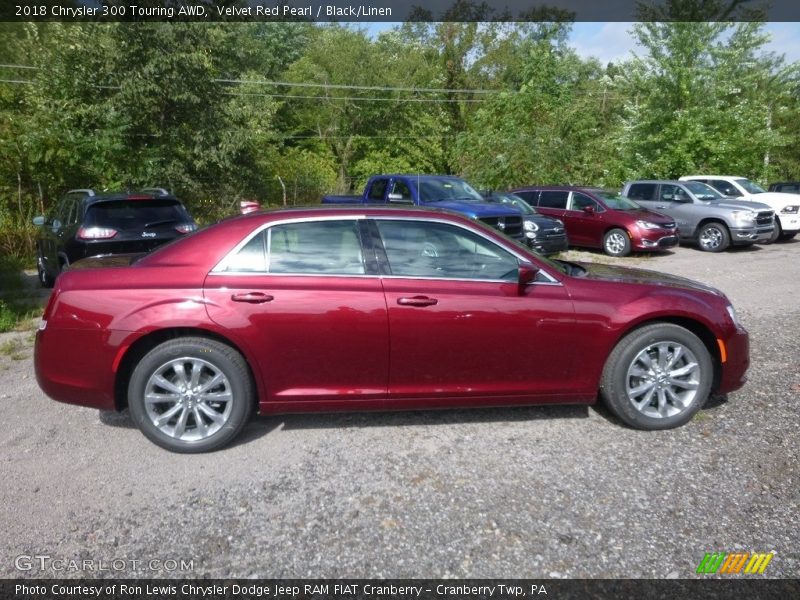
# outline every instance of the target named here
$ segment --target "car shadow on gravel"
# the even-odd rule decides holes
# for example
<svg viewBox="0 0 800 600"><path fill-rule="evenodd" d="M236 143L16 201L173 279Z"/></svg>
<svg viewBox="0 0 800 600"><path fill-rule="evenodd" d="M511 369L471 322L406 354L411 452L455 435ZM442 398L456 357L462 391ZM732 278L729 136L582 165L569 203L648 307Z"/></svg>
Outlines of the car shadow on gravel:
<svg viewBox="0 0 800 600"><path fill-rule="evenodd" d="M588 406L590 410L608 422L616 426L621 427L630 428L613 414L608 409L604 402L598 401L596 404ZM728 395L711 395L706 402L702 409L696 414L694 419L708 411L712 411L720 408L726 404L728 400Z"/></svg>
<svg viewBox="0 0 800 600"><path fill-rule="evenodd" d="M589 417L589 405L559 405L555 406L487 407L477 408L395 411L316 413L260 416L253 420L255 424L271 430L275 421L280 421L284 429L311 429L416 426L429 426L480 423L534 421L539 420L584 419Z"/></svg>
<svg viewBox="0 0 800 600"><path fill-rule="evenodd" d="M589 419L589 405L575 405L530 406L512 407L492 407L461 409L442 409L434 410L316 413L254 416L241 434L227 447L234 447L254 441L278 429L286 430L356 428L404 426L429 426L479 423L535 421L540 420ZM137 429L127 409L120 412L98 410L99 422L109 427Z"/></svg>

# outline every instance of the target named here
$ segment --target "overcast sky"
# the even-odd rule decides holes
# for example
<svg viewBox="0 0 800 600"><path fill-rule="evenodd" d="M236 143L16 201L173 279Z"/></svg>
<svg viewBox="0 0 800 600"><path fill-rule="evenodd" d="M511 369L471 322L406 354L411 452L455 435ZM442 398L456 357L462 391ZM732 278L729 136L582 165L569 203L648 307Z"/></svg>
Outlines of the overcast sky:
<svg viewBox="0 0 800 600"><path fill-rule="evenodd" d="M618 62L627 58L636 47L635 43L629 32L633 23L613 22L578 22L573 24L570 37L570 43L581 56L598 58L602 63ZM800 23L792 22L783 22L779 23L766 23L765 30L772 35L772 40L768 46L769 51L785 55L787 62L800 61ZM367 28L371 35L376 35L381 31L389 29L398 23L368 23Z"/></svg>
<svg viewBox="0 0 800 600"><path fill-rule="evenodd" d="M571 44L581 56L588 57L592 56L598 58L602 63L613 62L618 62L630 56L631 51L636 49L635 43L629 32L633 23L608 22L608 23L580 22L574 24L570 37ZM764 29L772 35L772 40L768 46L768 50L785 56L788 63L800 60L800 23L785 23L767 23Z"/></svg>

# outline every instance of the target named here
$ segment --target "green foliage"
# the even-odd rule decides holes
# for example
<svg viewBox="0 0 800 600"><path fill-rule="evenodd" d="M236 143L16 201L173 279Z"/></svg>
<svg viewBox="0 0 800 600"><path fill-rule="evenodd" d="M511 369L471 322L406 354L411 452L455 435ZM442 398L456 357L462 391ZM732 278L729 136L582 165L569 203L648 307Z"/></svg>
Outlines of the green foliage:
<svg viewBox="0 0 800 600"><path fill-rule="evenodd" d="M632 28L642 52L624 64L604 66L581 58L568 46L569 14L546 8L537 9L538 22L501 22L486 4L458 0L438 22L407 22L374 38L362 29L336 24L320 26L309 23L85 23L0 23L0 64L31 66L35 69L0 67L0 77L24 83L0 83L0 256L22 257L32 265L35 234L31 218L48 210L67 188L118 189L157 185L173 189L202 224L236 213L240 199L254 199L265 205L316 203L324 193L358 191L370 175L383 172L458 173L480 186L502 189L518 184L563 183L612 186L641 176L676 177L700 169L739 174L762 180L800 178L800 81L798 67L765 52L766 36L758 18L743 0L675 0L641 5L641 22ZM733 14L749 17L736 24L724 20Z"/></svg>

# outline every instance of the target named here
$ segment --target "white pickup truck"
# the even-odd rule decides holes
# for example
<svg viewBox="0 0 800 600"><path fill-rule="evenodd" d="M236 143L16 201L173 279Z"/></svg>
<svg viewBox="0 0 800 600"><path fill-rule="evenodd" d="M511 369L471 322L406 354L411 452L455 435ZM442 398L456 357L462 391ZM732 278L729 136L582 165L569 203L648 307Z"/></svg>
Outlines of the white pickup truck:
<svg viewBox="0 0 800 600"><path fill-rule="evenodd" d="M680 181L698 181L706 184L714 188L725 196L739 200L760 202L769 205L775 212L776 217L775 228L770 241L792 239L800 230L800 197L796 194L777 192L767 192L757 184L744 177L708 175L691 175L681 177Z"/></svg>

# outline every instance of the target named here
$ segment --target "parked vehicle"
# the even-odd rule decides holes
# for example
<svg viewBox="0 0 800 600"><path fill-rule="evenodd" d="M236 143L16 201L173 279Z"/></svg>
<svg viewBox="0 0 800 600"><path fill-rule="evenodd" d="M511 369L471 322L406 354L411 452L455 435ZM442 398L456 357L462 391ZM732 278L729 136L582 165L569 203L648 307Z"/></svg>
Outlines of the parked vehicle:
<svg viewBox="0 0 800 600"><path fill-rule="evenodd" d="M522 241L524 237L523 232L523 220L519 211L510 207L488 203L464 180L452 176L430 175L377 175L369 179L361 196L345 196L327 195L322 198L322 204L411 205L450 210L479 220L501 231L510 237Z"/></svg>
<svg viewBox="0 0 800 600"><path fill-rule="evenodd" d="M144 252L197 229L196 224L178 199L161 188L147 188L141 192L98 193L90 189L71 190L61 199L51 216L36 216L32 222L40 228L37 243L37 270L41 286L52 287L57 276L74 262L83 258L98 255Z"/></svg>
<svg viewBox="0 0 800 600"><path fill-rule="evenodd" d="M770 192L776 192L796 194L800 194L800 181L791 181L789 182L777 182L770 184L767 191Z"/></svg>
<svg viewBox="0 0 800 600"><path fill-rule="evenodd" d="M594 188L558 186L531 186L511 191L521 197L543 214L563 220L566 228L570 245L603 249L609 256L627 256L632 250L663 251L678 244L678 233L674 219L645 209L624 198L617 192Z"/></svg>
<svg viewBox="0 0 800 600"><path fill-rule="evenodd" d="M518 196L509 192L481 191L481 195L486 202L505 204L519 210L523 217L523 229L526 243L532 249L544 255L551 255L568 249L568 238L563 222L558 219L548 217L539 213L524 200Z"/></svg>
<svg viewBox="0 0 800 600"><path fill-rule="evenodd" d="M794 194L773 191L767 192L761 186L743 177L707 175L691 175L682 177L680 181L698 181L711 186L724 196L743 201L756 202L768 205L775 212L776 218L775 222L776 226L769 241L786 240L794 238L800 230L800 199Z"/></svg>
<svg viewBox="0 0 800 600"><path fill-rule="evenodd" d="M747 245L770 240L774 229L774 211L764 204L726 199L714 189L700 182L663 180L628 181L623 188L623 195L644 206L671 216L676 220L682 239L697 243L701 251L720 252L732 245Z"/></svg>
<svg viewBox="0 0 800 600"><path fill-rule="evenodd" d="M154 251L129 266L101 267L104 260L121 263L120 257L92 258L95 268L69 270L60 277L37 332L34 362L39 386L55 400L108 410L128 407L135 424L155 443L178 453L217 450L237 436L254 408L262 414L312 411L409 409L595 402L599 395L622 421L638 429L666 429L685 424L703 405L710 392L727 393L743 386L748 365L748 333L738 325L731 303L721 292L684 278L622 267L551 261L477 221L445 211L363 206L272 210L233 217Z"/></svg>

